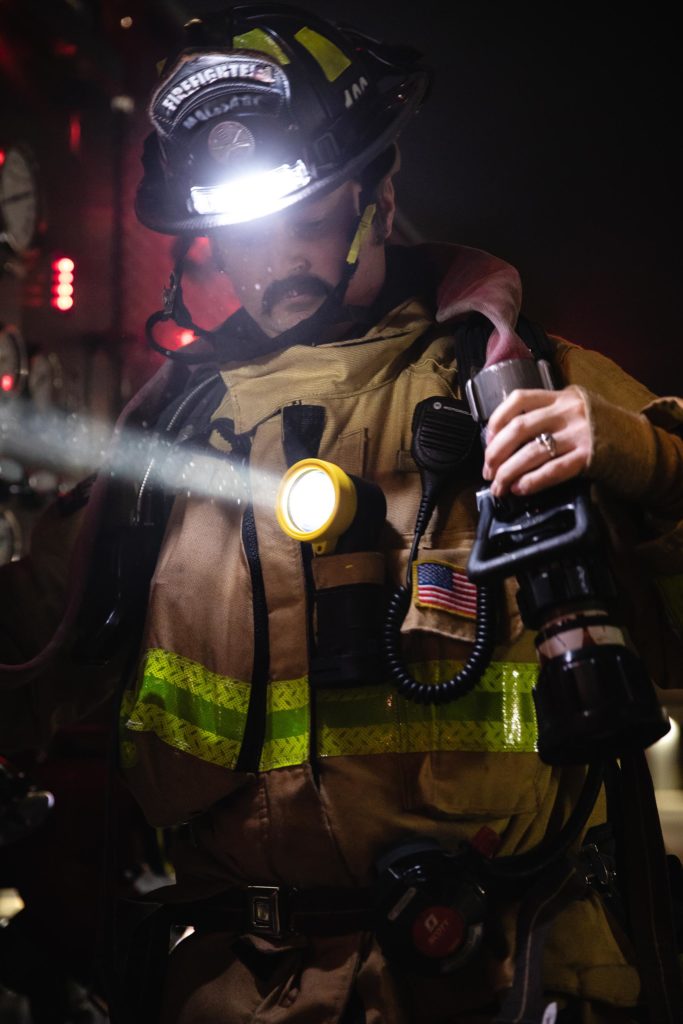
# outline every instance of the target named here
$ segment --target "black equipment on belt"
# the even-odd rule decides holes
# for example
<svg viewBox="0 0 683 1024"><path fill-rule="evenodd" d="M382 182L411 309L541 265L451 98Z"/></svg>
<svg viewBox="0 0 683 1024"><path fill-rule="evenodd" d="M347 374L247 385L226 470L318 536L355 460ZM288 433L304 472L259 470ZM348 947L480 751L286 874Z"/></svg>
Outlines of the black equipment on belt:
<svg viewBox="0 0 683 1024"><path fill-rule="evenodd" d="M111 1014L112 1024L147 1024L157 1018L170 947L189 925L198 932L218 931L238 936L255 935L276 942L297 936L324 937L373 931L390 963L414 973L441 975L466 965L484 941L491 943L495 930L491 914L499 897L521 898L524 907L528 891L535 906L549 898L543 880L560 878L560 888L567 898L586 893L599 862L594 856L589 869L583 866L581 856L571 855L602 781L602 766L589 768L586 783L572 814L552 844L542 843L528 853L493 858L499 839L490 829L482 829L473 840L452 853L427 837L413 836L388 849L377 861L374 884L362 887L320 887L304 890L289 886L261 884L230 888L200 899L180 900L172 887L164 887L138 900L119 900Z"/></svg>
<svg viewBox="0 0 683 1024"><path fill-rule="evenodd" d="M512 895L521 898L536 886L543 888L543 878L553 879L558 871L576 875L584 890L598 880L598 854L591 865L584 866L573 852L595 803L603 781L604 767L601 762L589 766L582 790L566 823L556 836L545 839L524 853L500 857L494 856L500 844L499 838L491 829L483 828L455 852L446 850L429 837L412 837L386 851L377 861L376 935L388 959L408 969L429 975L442 975L464 966L479 949L486 933L489 943L493 932L495 943L495 923L490 916L491 904L495 899Z"/></svg>
<svg viewBox="0 0 683 1024"><path fill-rule="evenodd" d="M496 837L488 830L483 829L457 853L446 852L437 842L426 837L416 837L393 848L377 861L379 914L377 924L378 940L389 962L411 971L430 976L446 974L467 963L481 946L490 902L490 888L483 872L483 858L494 851Z"/></svg>

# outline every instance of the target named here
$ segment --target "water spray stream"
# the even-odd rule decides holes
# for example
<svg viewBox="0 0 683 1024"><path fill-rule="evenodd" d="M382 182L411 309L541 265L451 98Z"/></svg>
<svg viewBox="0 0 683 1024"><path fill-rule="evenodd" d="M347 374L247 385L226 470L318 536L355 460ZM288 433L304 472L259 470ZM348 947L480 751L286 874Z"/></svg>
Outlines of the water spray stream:
<svg viewBox="0 0 683 1024"><path fill-rule="evenodd" d="M111 476L137 487L159 487L169 493L186 493L192 496L242 504L250 498L256 506L274 508L280 477L251 468L247 471L241 462L214 449L197 450L188 442L173 445L166 437L135 428L112 431L111 425L81 414L52 411L45 413L13 403L0 411L0 466L3 459L12 459L32 469L48 470L74 482L102 469Z"/></svg>

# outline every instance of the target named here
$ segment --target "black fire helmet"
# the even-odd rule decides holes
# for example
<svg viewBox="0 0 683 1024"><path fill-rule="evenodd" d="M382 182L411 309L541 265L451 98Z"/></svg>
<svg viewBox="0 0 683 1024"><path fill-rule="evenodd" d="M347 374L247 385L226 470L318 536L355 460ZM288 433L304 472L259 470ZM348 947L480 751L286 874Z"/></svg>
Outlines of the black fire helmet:
<svg viewBox="0 0 683 1024"><path fill-rule="evenodd" d="M215 228L256 219L334 189L350 178L364 181L369 172L376 182L392 168L398 135L423 102L429 90L430 74L422 65L420 54L411 48L385 44L294 6L258 3L235 6L223 14L193 20L186 26L187 44L166 66L148 107L154 129L145 142L143 158L144 175L136 196L136 215L145 226L162 233L203 235Z"/></svg>

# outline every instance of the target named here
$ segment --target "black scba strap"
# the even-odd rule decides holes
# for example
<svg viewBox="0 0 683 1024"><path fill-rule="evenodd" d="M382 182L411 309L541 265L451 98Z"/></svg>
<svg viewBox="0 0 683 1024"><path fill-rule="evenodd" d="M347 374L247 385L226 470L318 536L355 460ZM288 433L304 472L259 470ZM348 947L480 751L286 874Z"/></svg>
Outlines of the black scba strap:
<svg viewBox="0 0 683 1024"><path fill-rule="evenodd" d="M625 878L623 887L631 937L635 948L648 1024L679 1024L683 1019L683 979L679 954L683 952L680 920L676 921L672 885L680 875L680 860L666 852L651 774L644 750L636 750L621 758L618 771L619 833L622 848L620 860Z"/></svg>
<svg viewBox="0 0 683 1024"><path fill-rule="evenodd" d="M75 627L71 655L77 662L88 664L105 664L111 661L124 646L133 643L143 621L149 585L156 563L173 495L161 485L154 475L173 445L183 443L204 446L203 439L212 414L225 393L225 386L215 366L203 366L192 374L180 367L177 385L149 434L149 465L141 480L134 508L127 514L130 487L127 476L128 451L123 445L103 471L110 474L108 507L113 509L111 519L106 517L99 523L81 607Z"/></svg>
<svg viewBox="0 0 683 1024"><path fill-rule="evenodd" d="M486 364L486 353L488 341L493 329L493 323L483 314L474 313L457 326L455 336L456 354L459 377L463 384L477 374ZM550 364L554 349L549 337L542 327L524 315L520 315L515 326L516 332L525 344L535 360L547 360Z"/></svg>

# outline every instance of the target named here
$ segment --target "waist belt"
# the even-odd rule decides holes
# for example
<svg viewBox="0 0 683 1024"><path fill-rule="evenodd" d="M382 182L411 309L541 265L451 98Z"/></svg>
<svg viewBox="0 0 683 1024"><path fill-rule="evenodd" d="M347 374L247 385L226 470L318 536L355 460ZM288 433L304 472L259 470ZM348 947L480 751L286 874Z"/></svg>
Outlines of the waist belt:
<svg viewBox="0 0 683 1024"><path fill-rule="evenodd" d="M220 931L255 934L270 938L282 938L293 935L328 936L368 930L373 927L373 909L374 891L370 888L321 887L303 890L288 886L266 885L248 885L243 888L232 888L206 898L184 902L153 902L153 891L138 903L157 917L160 925L193 927L198 931Z"/></svg>
<svg viewBox="0 0 683 1024"><path fill-rule="evenodd" d="M191 926L197 933L220 932L286 940L294 936L327 937L377 930L377 890L373 887L323 887L303 889L287 886L253 884L227 889L202 899L188 900L174 899L174 889L166 887L150 892L138 900L117 900L117 912L113 987L110 1010L111 1024L146 1024L157 1019L169 952L174 944L174 932ZM591 845L596 855L580 869L564 861L529 890L526 899L526 924L517 940L522 952L510 1000L497 1020L498 1024L536 1020L525 1012L538 1009L536 1002L541 996L540 958L545 932L555 910L567 900L584 896L587 886L605 882L603 870L596 871L594 860L603 869L597 846ZM558 870L560 874L557 896L553 887ZM536 913L547 905L547 914Z"/></svg>
<svg viewBox="0 0 683 1024"><path fill-rule="evenodd" d="M173 944L173 930L191 927L197 932L224 931L239 935L252 934L271 939L287 938L297 935L327 937L371 930L373 926L373 890L369 888L324 887L302 890L293 887L270 885L249 885L243 888L232 888L201 899L184 901L169 899L163 902L158 898L171 893L171 889L153 891L136 900L117 900L113 940L113 956L109 971L110 1021L114 1024L148 1024L159 1019L163 985L169 952Z"/></svg>

